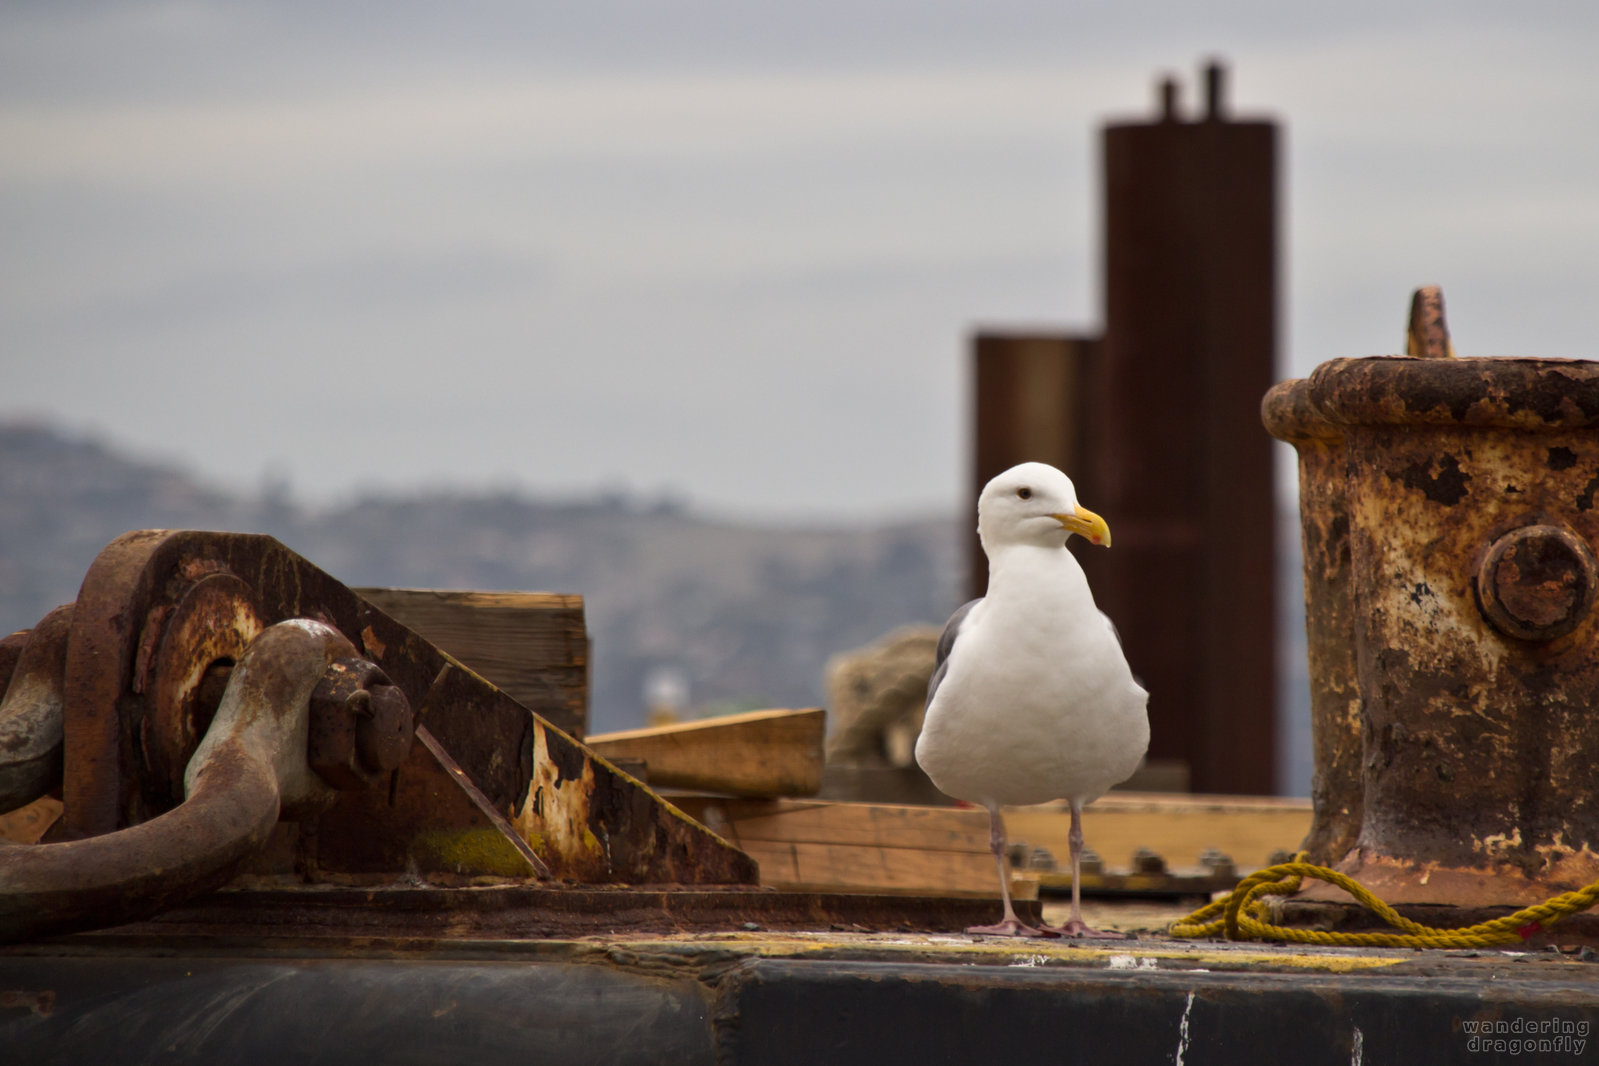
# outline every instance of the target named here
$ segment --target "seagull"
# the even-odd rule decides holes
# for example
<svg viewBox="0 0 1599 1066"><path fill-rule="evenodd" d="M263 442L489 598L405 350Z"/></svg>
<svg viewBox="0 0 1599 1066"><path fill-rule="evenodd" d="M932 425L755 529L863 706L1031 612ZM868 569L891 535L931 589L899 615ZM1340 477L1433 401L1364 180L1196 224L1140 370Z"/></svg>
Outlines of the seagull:
<svg viewBox="0 0 1599 1066"><path fill-rule="evenodd" d="M1050 465L1029 461L989 480L978 500L978 533L989 563L988 594L961 607L950 618L938 644L923 727L916 746L916 759L941 792L988 808L991 845L1000 877L1004 916L997 925L972 927L968 933L1019 936L1121 936L1090 929L1082 919L1080 906L1081 808L1134 773L1148 747L1147 693L1134 679L1113 624L1096 606L1081 567L1065 545L1073 534L1109 548L1112 536L1104 519L1080 505L1070 478ZM1036 804L1062 798L1070 803L1071 912L1064 927L1031 927L1017 919L1010 896L1002 806Z"/></svg>

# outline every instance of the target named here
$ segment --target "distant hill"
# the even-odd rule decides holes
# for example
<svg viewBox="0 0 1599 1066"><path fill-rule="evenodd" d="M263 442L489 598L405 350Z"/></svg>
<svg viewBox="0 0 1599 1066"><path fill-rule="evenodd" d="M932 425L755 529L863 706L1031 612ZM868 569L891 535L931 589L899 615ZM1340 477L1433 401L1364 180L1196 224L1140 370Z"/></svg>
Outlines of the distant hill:
<svg viewBox="0 0 1599 1066"><path fill-rule="evenodd" d="M676 506L648 505L616 497L553 504L519 496L433 493L368 498L317 511L299 507L280 492L238 495L204 487L177 468L132 460L96 441L74 438L42 423L0 423L0 633L31 626L53 606L73 600L90 561L113 537L137 528L200 528L267 533L347 584L580 593L585 597L593 654L592 729L617 729L642 724L644 680L662 669L685 679L694 705L781 706L824 705L823 668L829 655L866 644L896 625L942 621L960 600L964 527L950 515L863 528L767 529L708 521Z"/></svg>
<svg viewBox="0 0 1599 1066"><path fill-rule="evenodd" d="M971 524L946 515L863 528L767 529L709 521L677 506L606 497L577 502L543 502L515 495L428 493L368 498L317 511L297 506L279 490L244 496L206 488L178 468L133 460L98 442L72 437L41 423L0 423L0 634L34 625L51 607L73 600L90 562L113 537L137 528L198 528L269 533L348 585L387 585L463 589L550 591L583 594L594 648L591 729L612 730L644 724L643 687L660 670L685 679L695 707L825 706L823 668L831 654L865 645L896 626L914 622L941 623L963 597L965 532ZM1279 633L1285 732L1281 740L1283 784L1291 794L1308 793L1311 767L1303 614L1285 610ZM1285 511L1278 573L1281 604L1302 604L1296 518Z"/></svg>

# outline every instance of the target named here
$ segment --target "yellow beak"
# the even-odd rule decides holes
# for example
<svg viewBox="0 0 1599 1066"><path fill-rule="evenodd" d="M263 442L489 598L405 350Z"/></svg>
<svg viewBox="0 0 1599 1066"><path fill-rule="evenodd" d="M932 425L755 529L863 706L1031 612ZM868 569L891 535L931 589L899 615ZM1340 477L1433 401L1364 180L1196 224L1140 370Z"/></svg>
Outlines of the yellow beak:
<svg viewBox="0 0 1599 1066"><path fill-rule="evenodd" d="M1083 536L1093 544L1109 547L1111 543L1111 535L1106 522L1101 516L1078 505L1072 514L1051 514L1067 531Z"/></svg>

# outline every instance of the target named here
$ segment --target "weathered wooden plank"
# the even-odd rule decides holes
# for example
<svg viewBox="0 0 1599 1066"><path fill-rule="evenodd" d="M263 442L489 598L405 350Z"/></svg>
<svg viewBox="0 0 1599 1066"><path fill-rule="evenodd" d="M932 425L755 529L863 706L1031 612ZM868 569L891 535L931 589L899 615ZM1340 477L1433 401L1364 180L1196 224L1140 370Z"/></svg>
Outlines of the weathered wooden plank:
<svg viewBox="0 0 1599 1066"><path fill-rule="evenodd" d="M354 589L356 593L564 731L581 740L587 729L589 649L582 596L539 592L494 592L371 587Z"/></svg>
<svg viewBox="0 0 1599 1066"><path fill-rule="evenodd" d="M826 711L814 708L802 710L766 710L671 725L596 735L585 741L591 749L604 758L641 759L645 762L651 787L670 787L758 796L812 795L821 787Z"/></svg>
<svg viewBox="0 0 1599 1066"><path fill-rule="evenodd" d="M760 864L762 884L782 889L880 891L924 891L941 895L962 894L998 896L998 887L992 855L987 854L836 844L752 840L744 842L743 849Z"/></svg>
<svg viewBox="0 0 1599 1066"><path fill-rule="evenodd" d="M1171 868L1197 867L1199 852L1216 847L1231 857L1241 873L1267 866L1272 851L1295 849L1310 828L1311 808L1309 800L1248 797L1134 795L1111 793L1084 810L1083 828L1086 845L1099 853L1107 867L1126 868L1133 851L1145 846L1163 856ZM1005 815L1009 840L1049 848L1064 868L1068 854L1069 815L1062 803L1007 809Z"/></svg>
<svg viewBox="0 0 1599 1066"><path fill-rule="evenodd" d="M812 802L788 799L762 800L696 800L678 796L672 801L698 818L724 821L734 827L741 840L835 844L981 854L989 857L987 812L982 809L875 804Z"/></svg>
<svg viewBox="0 0 1599 1066"><path fill-rule="evenodd" d="M759 800L703 796L674 796L672 801L757 860L763 885L790 889L998 896L994 862L988 846L988 816L983 810L806 801L787 799ZM1037 879L1015 877L1012 890L1021 898L1035 898Z"/></svg>
<svg viewBox="0 0 1599 1066"><path fill-rule="evenodd" d="M705 796L674 796L672 802L759 861L762 883L784 887L821 886L859 891L910 889L994 893L994 866L988 847L988 817L983 809L824 802L787 799L755 800ZM1265 866L1272 851L1293 848L1307 830L1311 814L1308 800L1112 793L1089 807L1083 816L1086 843L1101 855L1107 869L1127 871L1133 851L1145 846L1159 852L1174 870L1197 868L1200 851L1215 847L1231 856L1241 872ZM1068 869L1069 811L1059 803L1005 810L1009 842L1052 850L1061 870ZM1017 873L1013 886L1038 875Z"/></svg>

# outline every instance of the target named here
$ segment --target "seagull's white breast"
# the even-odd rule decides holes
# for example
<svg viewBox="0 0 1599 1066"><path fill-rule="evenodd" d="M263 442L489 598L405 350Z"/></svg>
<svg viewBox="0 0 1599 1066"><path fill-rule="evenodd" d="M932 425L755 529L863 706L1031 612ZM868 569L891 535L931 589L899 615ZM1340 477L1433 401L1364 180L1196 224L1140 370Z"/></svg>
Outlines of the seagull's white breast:
<svg viewBox="0 0 1599 1066"><path fill-rule="evenodd" d="M980 803L1031 804L1066 797L1088 802L1133 773L1148 746L1147 694L1134 680L1111 624L1095 606L1079 566L1065 549L1016 548L995 562L988 595L969 613L949 653L943 677L928 708L917 748L917 759L942 792Z"/></svg>

